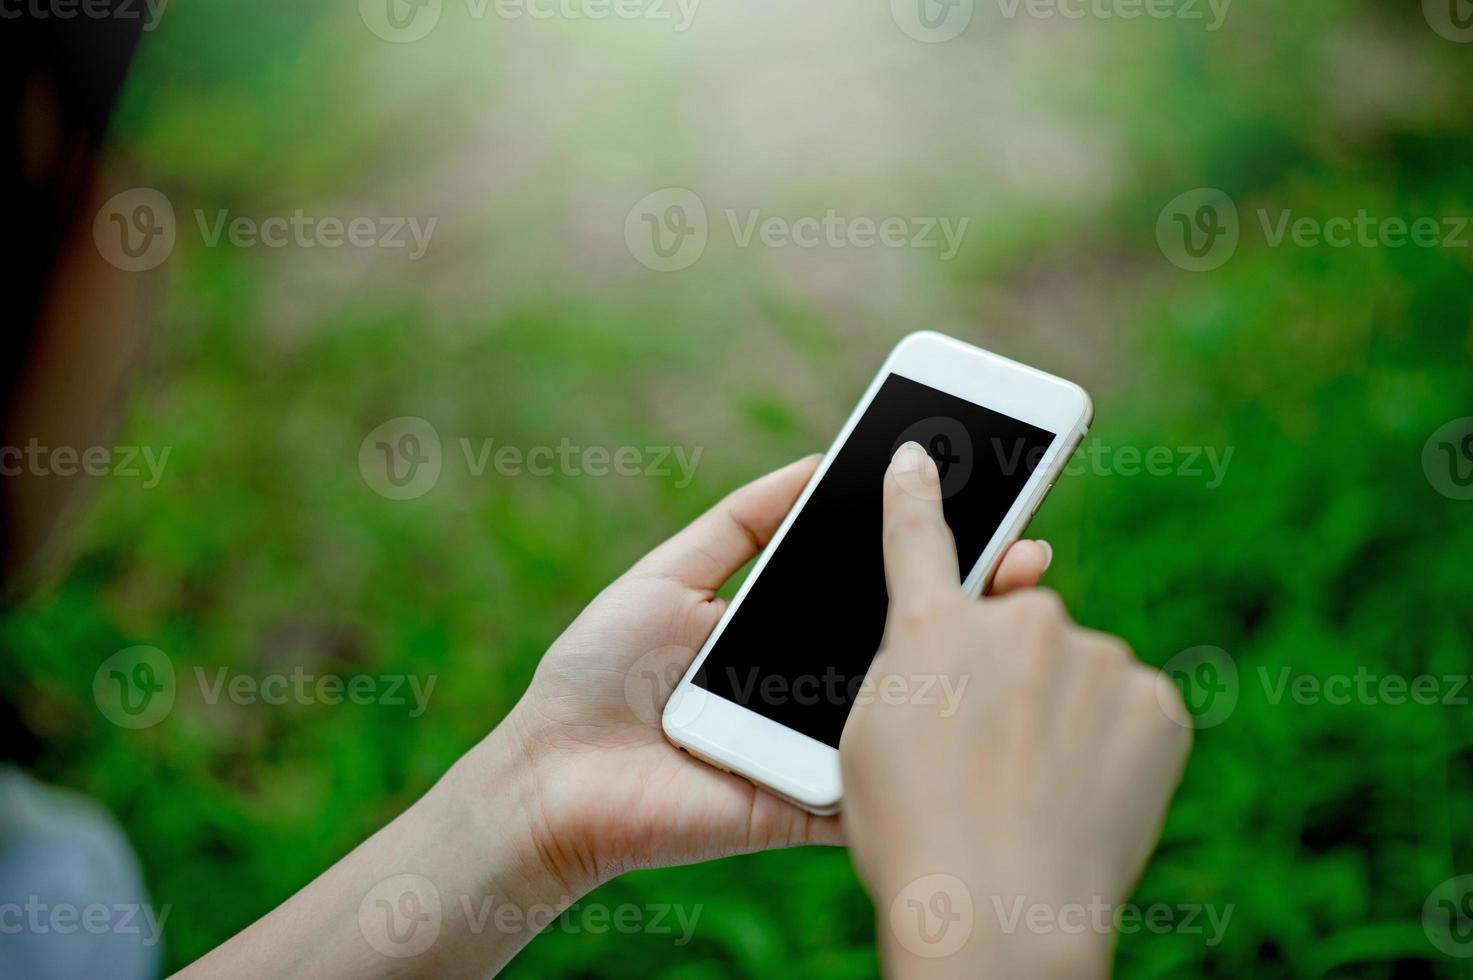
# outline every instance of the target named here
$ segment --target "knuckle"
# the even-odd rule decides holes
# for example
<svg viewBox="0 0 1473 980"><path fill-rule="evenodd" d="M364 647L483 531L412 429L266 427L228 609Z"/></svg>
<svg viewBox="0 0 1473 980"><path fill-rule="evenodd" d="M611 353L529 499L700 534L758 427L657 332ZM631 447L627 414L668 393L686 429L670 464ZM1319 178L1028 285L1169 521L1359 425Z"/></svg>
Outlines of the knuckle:
<svg viewBox="0 0 1473 980"><path fill-rule="evenodd" d="M1130 700L1139 712L1157 714L1165 721L1190 717L1179 688L1166 675L1152 667L1138 664L1131 670L1127 681ZM1181 726L1172 724L1173 729Z"/></svg>
<svg viewBox="0 0 1473 980"><path fill-rule="evenodd" d="M934 533L937 522L929 515L913 507L903 507L892 511L889 520L885 521L884 534L890 544L897 544L920 535Z"/></svg>
<svg viewBox="0 0 1473 980"><path fill-rule="evenodd" d="M1085 631L1079 642L1079 648L1096 663L1109 668L1123 670L1136 662L1133 652L1128 644L1118 637L1109 634L1092 631Z"/></svg>
<svg viewBox="0 0 1473 980"><path fill-rule="evenodd" d="M1062 603L1055 594L1047 590L1031 589L1013 594L998 601L999 608L1006 614L1005 623L1010 645L1016 645L1021 652L1038 657L1051 656L1063 644L1067 623Z"/></svg>
<svg viewBox="0 0 1473 980"><path fill-rule="evenodd" d="M1191 723L1193 717L1176 683L1164 674L1151 667L1141 669L1139 687L1143 693L1139 695L1140 712L1153 712L1154 730L1152 738L1164 737L1175 748L1178 759L1184 761L1189 754L1195 737L1195 725Z"/></svg>
<svg viewBox="0 0 1473 980"><path fill-rule="evenodd" d="M891 614L894 625L902 631L924 631L947 618L949 604L944 596L929 593L906 597L894 605Z"/></svg>
<svg viewBox="0 0 1473 980"><path fill-rule="evenodd" d="M1067 621L1067 612L1061 599L1054 591L1044 588L1032 588L1018 593L1010 598L1018 615L1025 620L1045 624L1062 624Z"/></svg>

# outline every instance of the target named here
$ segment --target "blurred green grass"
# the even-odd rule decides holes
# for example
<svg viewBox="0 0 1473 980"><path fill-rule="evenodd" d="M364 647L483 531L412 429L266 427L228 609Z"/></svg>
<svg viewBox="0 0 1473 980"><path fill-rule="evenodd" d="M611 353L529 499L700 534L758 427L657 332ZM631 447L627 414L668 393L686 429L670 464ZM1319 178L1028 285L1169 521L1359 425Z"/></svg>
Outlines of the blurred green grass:
<svg viewBox="0 0 1473 980"><path fill-rule="evenodd" d="M1257 228L1258 207L1314 214L1473 215L1469 52L1433 33L1413 5L1307 0L1288 7L1239 0L1220 33L1176 22L1027 23L984 14L958 42L922 46L895 30L882 6L794 13L707 6L687 36L632 23L451 24L417 45L386 45L365 31L351 2L322 7L221 1L172 7L144 50L116 127L115 152L173 198L182 228L158 342L138 382L121 442L174 447L166 479L151 491L119 479L100 487L66 579L6 616L0 631L12 662L2 688L43 742L42 776L92 792L119 816L140 852L156 904L171 903L168 962L180 967L261 915L411 801L513 704L549 642L601 585L734 484L826 444L887 348L907 330L928 325L1081 380L1097 395L1096 439L1109 446L1231 446L1228 478L1075 475L1062 481L1034 527L1057 548L1050 579L1082 622L1121 633L1149 663L1206 643L1235 657L1244 693L1230 720L1203 732L1157 857L1134 900L1234 907L1220 946L1186 933L1122 937L1118 971L1124 977L1455 977L1473 972L1434 950L1420 926L1423 899L1443 879L1473 870L1473 728L1468 707L1269 704L1256 673L1469 673L1473 622L1470 507L1437 495L1420 472L1421 445L1439 424L1473 412L1473 287L1468 250L1270 248ZM626 875L594 899L704 906L688 947L661 935L547 935L512 964L511 976L868 976L874 974L872 913L843 853L799 851ZM670 184L697 187L715 208L972 215L960 257L766 254L713 246L692 270L667 276L641 270L618 240L625 209L646 192ZM431 710L179 704L165 724L136 733L109 726L90 701L96 664L134 642L162 647L181 669L303 664L321 672L437 675ZM472 478L453 467L422 500L396 504L370 493L356 468L359 441L383 419L420 414L452 442L703 446L696 479ZM441 228L426 260L202 247L190 209L276 215L301 207L324 214L438 214ZM1166 201L1198 185L1227 190L1242 214L1243 243L1227 266L1203 275L1177 270L1156 249L1155 222ZM811 143L805 129L829 113L848 128Z"/></svg>

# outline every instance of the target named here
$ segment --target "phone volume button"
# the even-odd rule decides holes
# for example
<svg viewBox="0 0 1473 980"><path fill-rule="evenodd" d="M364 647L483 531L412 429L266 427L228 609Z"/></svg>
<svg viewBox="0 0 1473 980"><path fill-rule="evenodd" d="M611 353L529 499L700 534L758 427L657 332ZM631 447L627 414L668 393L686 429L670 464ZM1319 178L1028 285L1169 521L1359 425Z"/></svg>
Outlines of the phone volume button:
<svg viewBox="0 0 1473 980"><path fill-rule="evenodd" d="M1031 518L1034 516L1044 500L1055 484L1051 482L1044 489L1032 506L1029 516Z"/></svg>

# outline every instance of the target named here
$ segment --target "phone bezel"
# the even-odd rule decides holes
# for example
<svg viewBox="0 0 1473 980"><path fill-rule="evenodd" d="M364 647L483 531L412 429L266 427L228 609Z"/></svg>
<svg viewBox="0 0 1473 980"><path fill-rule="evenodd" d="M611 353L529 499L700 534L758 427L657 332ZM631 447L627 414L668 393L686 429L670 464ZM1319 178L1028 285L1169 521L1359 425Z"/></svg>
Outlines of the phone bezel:
<svg viewBox="0 0 1473 980"><path fill-rule="evenodd" d="M693 684L692 679L750 590L884 382L893 373L1058 434L961 585L973 596L983 592L1002 552L1019 536L1092 422L1092 404L1087 393L1078 385L939 333L924 330L904 337L887 357L805 487L672 694L662 716L662 727L669 740L717 767L748 778L776 794L816 813L837 813L843 800L837 749Z"/></svg>

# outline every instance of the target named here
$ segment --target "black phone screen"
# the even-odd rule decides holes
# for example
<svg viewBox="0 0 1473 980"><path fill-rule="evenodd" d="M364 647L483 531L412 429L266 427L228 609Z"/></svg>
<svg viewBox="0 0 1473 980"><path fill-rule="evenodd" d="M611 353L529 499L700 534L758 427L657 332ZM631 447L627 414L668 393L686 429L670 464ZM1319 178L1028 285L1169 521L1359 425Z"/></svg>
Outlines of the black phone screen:
<svg viewBox="0 0 1473 980"><path fill-rule="evenodd" d="M893 373L887 377L818 485L724 629L692 681L701 687L837 749L843 726L883 634L888 601L881 540L883 478L894 451L908 439L922 444L937 462L945 517L953 532L962 574L969 572L1027 482L1056 434Z"/></svg>

